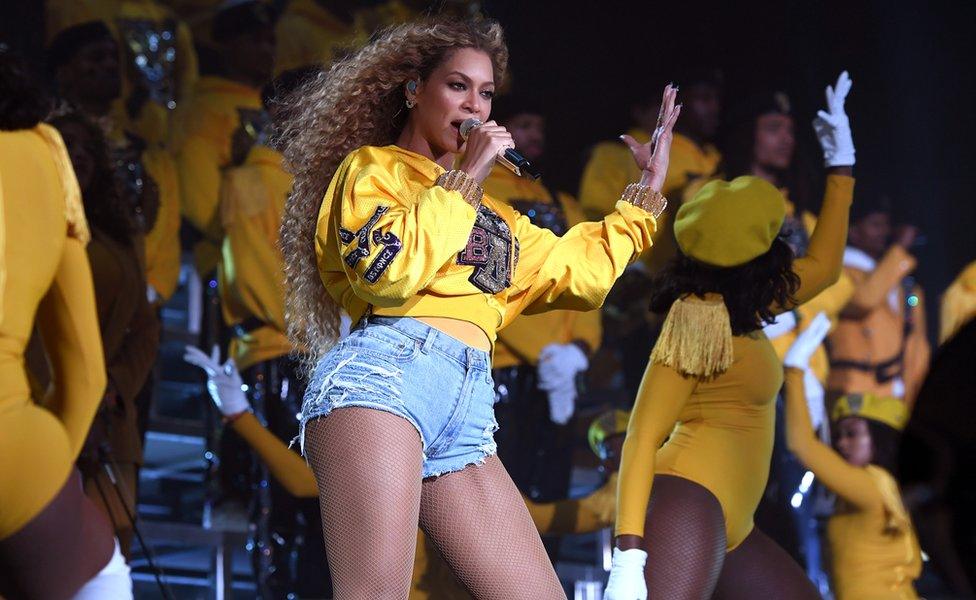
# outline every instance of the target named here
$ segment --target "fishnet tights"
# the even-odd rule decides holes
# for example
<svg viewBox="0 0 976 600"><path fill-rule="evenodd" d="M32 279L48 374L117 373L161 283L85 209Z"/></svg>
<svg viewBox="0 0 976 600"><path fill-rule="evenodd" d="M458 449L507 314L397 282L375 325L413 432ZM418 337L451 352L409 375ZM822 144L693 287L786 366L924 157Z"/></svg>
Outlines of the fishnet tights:
<svg viewBox="0 0 976 600"><path fill-rule="evenodd" d="M474 597L480 600L531 598L540 600L565 599L564 593L522 497L497 456L491 456L482 465L424 481L421 503L420 525L457 576Z"/></svg>
<svg viewBox="0 0 976 600"><path fill-rule="evenodd" d="M793 600L820 600L821 597L803 571L791 556L771 539L755 527L742 543L725 557L725 563L713 597L717 600L743 600L759 598L770 600L786 599Z"/></svg>
<svg viewBox="0 0 976 600"><path fill-rule="evenodd" d="M341 408L306 425L305 451L318 483L321 512L327 554L333 580L334 597L338 600L406 599L410 585L416 542L417 517L420 505L422 450L418 433L406 420L382 411L363 408Z"/></svg>
<svg viewBox="0 0 976 600"><path fill-rule="evenodd" d="M648 555L645 571L649 600L669 599L733 600L762 598L766 600L814 600L820 597L801 569L789 555L758 529L754 529L735 550L727 554L724 518L720 504L713 494L701 485L679 477L658 474L655 478L646 521L644 542Z"/></svg>
<svg viewBox="0 0 976 600"><path fill-rule="evenodd" d="M490 457L485 464L421 482L422 450L416 430L406 420L386 412L365 408L342 408L307 424L305 449L319 486L325 541L337 600L407 599L410 587L418 521L437 549L475 598L482 600L528 598L543 600L566 598L520 494L497 457Z"/></svg>
<svg viewBox="0 0 976 600"><path fill-rule="evenodd" d="M645 527L644 543L648 554L645 571L649 600L707 599L711 597L721 571L726 549L725 523L720 504L713 494L701 485L679 477L658 474L654 480Z"/></svg>

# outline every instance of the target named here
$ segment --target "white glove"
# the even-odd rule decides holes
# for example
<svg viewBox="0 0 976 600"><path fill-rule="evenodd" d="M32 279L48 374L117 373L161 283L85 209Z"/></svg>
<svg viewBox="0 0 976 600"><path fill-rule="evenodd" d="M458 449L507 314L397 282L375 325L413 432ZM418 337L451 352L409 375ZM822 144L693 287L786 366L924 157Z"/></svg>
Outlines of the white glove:
<svg viewBox="0 0 976 600"><path fill-rule="evenodd" d="M603 600L647 600L647 591L644 576L644 568L647 556L646 552L640 549L622 550L616 547L613 551L611 567L607 586L603 596Z"/></svg>
<svg viewBox="0 0 976 600"><path fill-rule="evenodd" d="M539 388L544 389L549 389L557 386L567 379L575 379L577 373L588 368L588 359L581 349L575 344L549 344L541 350L538 362L538 372L540 381Z"/></svg>
<svg viewBox="0 0 976 600"><path fill-rule="evenodd" d="M774 320L766 324L763 328L763 330L768 339L773 340L794 330L797 324L796 317L792 311L777 315Z"/></svg>
<svg viewBox="0 0 976 600"><path fill-rule="evenodd" d="M553 422L562 425L566 424L571 418L575 410L575 401L577 396L576 375L588 367L588 359L579 347L574 344L550 344L541 350L538 368L539 388L548 392L550 417Z"/></svg>
<svg viewBox="0 0 976 600"><path fill-rule="evenodd" d="M827 85L826 96L827 111L820 110L813 122L815 132L823 150L826 167L845 166L853 166L855 162L855 150L848 117L843 109L846 97L851 88L852 83L847 71L843 71L838 78L833 88Z"/></svg>
<svg viewBox="0 0 976 600"><path fill-rule="evenodd" d="M210 357L196 347L187 345L185 350L184 361L204 369L208 376L207 388L218 410L225 416L235 415L250 409L249 403L243 390L243 383L233 359L228 359L222 366L219 361L219 349L215 344Z"/></svg>
<svg viewBox="0 0 976 600"><path fill-rule="evenodd" d="M809 362L812 355L821 344L830 328L830 321L824 312L820 312L813 319L810 324L797 338L787 351L783 361L785 366L800 369L805 369L809 367Z"/></svg>
<svg viewBox="0 0 976 600"><path fill-rule="evenodd" d="M826 420L825 393L823 386L809 367L804 370L804 387L808 410L811 422L814 429L818 429Z"/></svg>
<svg viewBox="0 0 976 600"><path fill-rule="evenodd" d="M577 390L574 379L569 382L553 389L547 390L548 395L550 420L559 425L565 425L572 417L575 411L575 401L577 397Z"/></svg>

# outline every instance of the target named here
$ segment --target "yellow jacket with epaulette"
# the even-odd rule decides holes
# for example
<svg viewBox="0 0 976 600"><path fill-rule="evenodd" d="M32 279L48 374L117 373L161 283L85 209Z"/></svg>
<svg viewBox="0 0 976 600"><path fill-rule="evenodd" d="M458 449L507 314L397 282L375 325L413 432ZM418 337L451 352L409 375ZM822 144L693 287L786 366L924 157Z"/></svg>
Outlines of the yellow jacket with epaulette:
<svg viewBox="0 0 976 600"><path fill-rule="evenodd" d="M434 185L443 168L426 157L392 146L359 148L346 157L336 171L320 208L315 242L320 276L329 294L356 321L369 310L378 315L457 318L476 324L494 341L497 331L523 312L530 314L553 309L591 310L600 306L618 276L650 244L656 221L650 213L623 201L603 221L578 224L561 237L535 225L508 205L486 196L477 211L465 202L460 193Z"/></svg>
<svg viewBox="0 0 976 600"><path fill-rule="evenodd" d="M218 215L219 195L223 169L231 164L233 133L240 127L242 118L262 110L259 90L221 77L202 77L198 82L193 97L180 109L176 127L173 132L173 140L180 180L183 213L187 219L204 238L195 249L197 270L203 277L216 267L220 253L220 245L223 234Z"/></svg>
<svg viewBox="0 0 976 600"><path fill-rule="evenodd" d="M283 168L281 154L262 145L252 147L244 165L227 170L221 191L221 214L225 235L222 246L222 256L218 279L224 322L232 326L250 319L260 321L264 326L248 331L243 335L235 335L230 344L229 354L242 370L256 363L288 354L293 349L285 333L284 304L283 262L278 243L280 226L286 198L291 188L292 178Z"/></svg>
<svg viewBox="0 0 976 600"><path fill-rule="evenodd" d="M564 344L577 340L585 342L593 353L599 346L602 334L601 316L599 310L583 312L555 310L536 315L522 315L498 333L498 340L492 362L493 368L501 368L524 364L536 364L540 353L545 346L555 343ZM486 194L493 198L504 202L537 225L548 228L558 235L564 234L567 229L585 220L577 201L567 194L557 193L555 198L540 181L518 176L503 166L495 166L483 184Z"/></svg>

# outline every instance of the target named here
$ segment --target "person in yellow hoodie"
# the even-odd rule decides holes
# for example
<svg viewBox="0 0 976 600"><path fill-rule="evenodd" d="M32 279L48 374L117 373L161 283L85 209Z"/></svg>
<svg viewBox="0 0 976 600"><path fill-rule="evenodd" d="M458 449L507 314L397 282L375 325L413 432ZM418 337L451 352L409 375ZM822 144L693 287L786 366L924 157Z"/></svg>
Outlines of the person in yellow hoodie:
<svg viewBox="0 0 976 600"><path fill-rule="evenodd" d="M107 520L84 494L75 464L100 403L107 382L91 272L85 252L90 235L76 178L62 139L55 129L41 122L52 105L30 74L25 61L0 44L0 205L0 229L3 233L0 249L0 495L0 597L27 598L111 597L132 598L130 573ZM53 375L50 386L34 402L24 359L33 328L38 328Z"/></svg>
<svg viewBox="0 0 976 600"><path fill-rule="evenodd" d="M828 336L831 349L828 394L833 397L854 393L891 396L903 399L910 412L927 370L930 353L926 327L924 294L912 275L918 261L910 252L918 233L914 226L906 225L895 230L892 226L890 204L884 196L864 202L852 217L849 244L844 256L845 272L854 284L854 293L842 311L836 329Z"/></svg>
<svg viewBox="0 0 976 600"><path fill-rule="evenodd" d="M319 77L294 96L297 109L286 133L286 159L296 176L282 228L289 334L316 365L303 403L300 444L316 476L325 526L324 533L337 596L399 597L409 589L418 521L466 587L479 597L562 597L562 589L520 495L496 454L490 355L497 332L520 314L559 309L589 310L598 308L621 272L643 252L665 203L658 189L666 175L672 128L679 113L673 88L665 89L659 140L635 149L635 161L643 167L642 180L626 186L614 212L599 222L580 223L559 237L484 193L482 186L500 152L515 145L506 129L489 119L495 89L504 79L508 53L500 25L489 19L455 20L439 16L387 29L325 77ZM340 305L356 324L349 336L335 344ZM464 140L458 129L467 117L485 122Z"/></svg>
<svg viewBox="0 0 976 600"><path fill-rule="evenodd" d="M140 136L152 145L167 145L173 112L178 105L189 98L198 77L197 57L190 30L168 6L155 0L46 0L47 36L49 41L65 29L97 19L107 24L119 45L117 49L122 67L122 93L113 106L113 110L125 123L125 128Z"/></svg>
<svg viewBox="0 0 976 600"><path fill-rule="evenodd" d="M221 47L223 62L222 75L200 78L190 101L182 106L174 134L174 145L181 184L184 215L203 240L196 247L196 264L198 272L204 278L216 267L222 235L218 211L222 170L232 165L241 163L246 156L248 147L265 134L268 122L260 100L260 89L271 77L275 42L273 12L264 3L254 0L235 4L219 12L213 20L213 38Z"/></svg>
<svg viewBox="0 0 976 600"><path fill-rule="evenodd" d="M283 262L278 242L281 219L293 179L284 169L281 154L261 142L252 146L243 165L226 169L221 186L221 219L225 233L218 279L224 323L232 330L228 354L240 368L251 401L270 431L281 440L290 441L298 432L298 421L305 385L298 368L298 361L290 355L294 349L287 337L284 316ZM329 579L321 577L321 566L326 559L322 540L318 501L297 500L263 470L252 484L253 495L251 516L254 547L251 554L255 580L262 596L283 597L293 593L299 597L330 597ZM306 79L315 76L319 69L311 68L283 72L264 88L261 98L273 121L282 99Z"/></svg>
<svg viewBox="0 0 976 600"><path fill-rule="evenodd" d="M849 394L840 398L833 407L831 417L835 424L834 448L820 441L814 433L805 396L803 378L811 357L830 327L830 320L821 312L792 345L785 357L786 419L787 439L790 450L840 499L827 527L834 587L837 600L862 600L917 599L913 583L920 575L922 566L921 551L911 520L894 477L898 435L909 418L905 404L899 399L871 394Z"/></svg>
<svg viewBox="0 0 976 600"><path fill-rule="evenodd" d="M599 347L601 336L600 315L598 311L552 311L537 315L523 315L499 332L492 361L492 375L496 391L495 415L500 428L496 438L499 455L519 489L534 500L552 500L565 497L569 488L572 443L570 425L578 393L577 380L585 376L589 357ZM541 181L519 176L503 166L496 165L482 185L488 195L508 204L535 224L561 236L572 226L584 220L576 200L567 194L551 190ZM508 129L519 152L534 165L544 162L545 140L545 119L543 111L528 98L512 95L499 100L494 110L497 122Z"/></svg>
<svg viewBox="0 0 976 600"><path fill-rule="evenodd" d="M944 343L972 318L976 316L976 262L972 262L964 268L958 276L944 292L940 306L940 320L939 341L940 345Z"/></svg>
<svg viewBox="0 0 976 600"><path fill-rule="evenodd" d="M258 420L242 388L244 384L232 357L220 364L218 348L214 348L210 356L193 346L186 346L184 360L204 370L208 378L207 386L214 404L228 425L245 438L268 467L272 476L291 494L298 498L317 498L317 488L313 473L306 463ZM603 414L593 421L588 431L588 440L591 448L601 461L600 471L607 475L606 482L592 492L582 497L552 502L536 502L523 495L523 499L539 534L552 535L591 533L612 525L616 509L615 500L620 454L629 415L626 411L614 410ZM471 597L441 558L427 537L419 531L409 599L414 600L465 600ZM319 594L329 598L332 592Z"/></svg>

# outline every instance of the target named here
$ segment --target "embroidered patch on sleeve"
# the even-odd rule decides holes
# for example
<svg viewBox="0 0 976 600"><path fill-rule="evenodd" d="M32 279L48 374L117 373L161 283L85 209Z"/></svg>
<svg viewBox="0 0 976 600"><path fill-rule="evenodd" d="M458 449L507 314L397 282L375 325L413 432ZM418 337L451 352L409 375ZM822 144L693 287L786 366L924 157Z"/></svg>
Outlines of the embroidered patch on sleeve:
<svg viewBox="0 0 976 600"><path fill-rule="evenodd" d="M376 283L389 266L402 248L402 242L393 232L384 232L374 229L380 218L390 210L388 206L380 206L361 228L354 233L349 230L340 227L338 232L341 243L345 246L355 243L356 247L351 250L345 255L344 260L349 267L355 270L363 259L369 256L372 252L370 242L382 248L362 274L363 279L370 283Z"/></svg>

